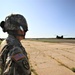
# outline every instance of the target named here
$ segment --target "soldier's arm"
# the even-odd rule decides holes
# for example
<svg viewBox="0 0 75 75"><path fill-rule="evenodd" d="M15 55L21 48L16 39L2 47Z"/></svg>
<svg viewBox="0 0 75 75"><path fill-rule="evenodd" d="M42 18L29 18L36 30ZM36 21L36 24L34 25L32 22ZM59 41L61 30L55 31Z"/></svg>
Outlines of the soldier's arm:
<svg viewBox="0 0 75 75"><path fill-rule="evenodd" d="M13 73L11 71L14 71L12 70L14 66L16 70L20 75L31 75L30 67L29 64L27 56L25 55L19 47L14 47L9 53L9 57L8 57L6 62L10 63L9 62L9 61L12 63L10 71L12 73L9 74ZM12 61L13 62L11 62L11 61Z"/></svg>

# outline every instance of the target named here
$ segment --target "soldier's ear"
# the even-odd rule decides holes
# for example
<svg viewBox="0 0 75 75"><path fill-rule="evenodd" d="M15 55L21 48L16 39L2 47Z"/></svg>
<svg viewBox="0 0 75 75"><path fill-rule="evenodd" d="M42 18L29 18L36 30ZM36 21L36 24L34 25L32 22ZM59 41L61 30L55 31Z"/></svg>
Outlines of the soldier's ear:
<svg viewBox="0 0 75 75"><path fill-rule="evenodd" d="M5 23L5 21L1 21L0 25L3 30L3 32L6 32L4 27Z"/></svg>
<svg viewBox="0 0 75 75"><path fill-rule="evenodd" d="M4 28L5 22L6 21L1 21L0 25L3 29Z"/></svg>

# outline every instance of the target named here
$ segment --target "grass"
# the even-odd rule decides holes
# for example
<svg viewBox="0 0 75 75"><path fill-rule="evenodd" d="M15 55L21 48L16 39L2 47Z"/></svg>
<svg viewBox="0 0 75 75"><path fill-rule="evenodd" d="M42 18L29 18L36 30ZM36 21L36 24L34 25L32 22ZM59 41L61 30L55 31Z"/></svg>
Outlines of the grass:
<svg viewBox="0 0 75 75"><path fill-rule="evenodd" d="M67 38L62 39L50 38L29 38L25 40L37 41L45 42L54 43L75 43L75 39L65 39Z"/></svg>
<svg viewBox="0 0 75 75"><path fill-rule="evenodd" d="M36 75L38 75L35 70L36 69L31 68L31 72L32 72Z"/></svg>
<svg viewBox="0 0 75 75"><path fill-rule="evenodd" d="M70 69L73 70L71 71L75 72L75 68L74 67Z"/></svg>
<svg viewBox="0 0 75 75"><path fill-rule="evenodd" d="M0 75L1 75L1 67L0 69Z"/></svg>
<svg viewBox="0 0 75 75"><path fill-rule="evenodd" d="M2 41L0 39L0 45Z"/></svg>
<svg viewBox="0 0 75 75"><path fill-rule="evenodd" d="M31 63L30 62L31 72L33 72L34 75L38 75L36 71L33 67ZM34 65L37 66L37 64Z"/></svg>

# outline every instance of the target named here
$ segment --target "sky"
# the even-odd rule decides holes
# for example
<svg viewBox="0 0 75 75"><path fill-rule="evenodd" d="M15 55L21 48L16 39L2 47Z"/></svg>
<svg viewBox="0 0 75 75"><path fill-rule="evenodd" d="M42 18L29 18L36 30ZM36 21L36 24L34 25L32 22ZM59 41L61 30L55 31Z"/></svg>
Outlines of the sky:
<svg viewBox="0 0 75 75"><path fill-rule="evenodd" d="M0 22L6 19L5 18L5 17L11 14L19 14L23 15L26 19L28 24L28 28L29 30L26 34L26 38L55 38L58 34L59 36L63 35L65 37L75 37L75 0L0 0ZM6 38L8 36L7 33L3 33L2 29L0 27L0 38Z"/></svg>

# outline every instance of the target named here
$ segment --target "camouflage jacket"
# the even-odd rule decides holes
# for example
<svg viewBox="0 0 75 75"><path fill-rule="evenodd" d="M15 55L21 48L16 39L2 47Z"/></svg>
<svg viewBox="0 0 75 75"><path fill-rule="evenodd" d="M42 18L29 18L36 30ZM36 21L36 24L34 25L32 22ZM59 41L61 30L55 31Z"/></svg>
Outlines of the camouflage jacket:
<svg viewBox="0 0 75 75"><path fill-rule="evenodd" d="M6 46L5 44L1 51L0 55L1 61L2 59L1 68L2 72L1 75L31 75L30 67L29 64L27 54L24 48L21 44L19 40L14 37L10 35L9 35L7 39L6 40Z"/></svg>

